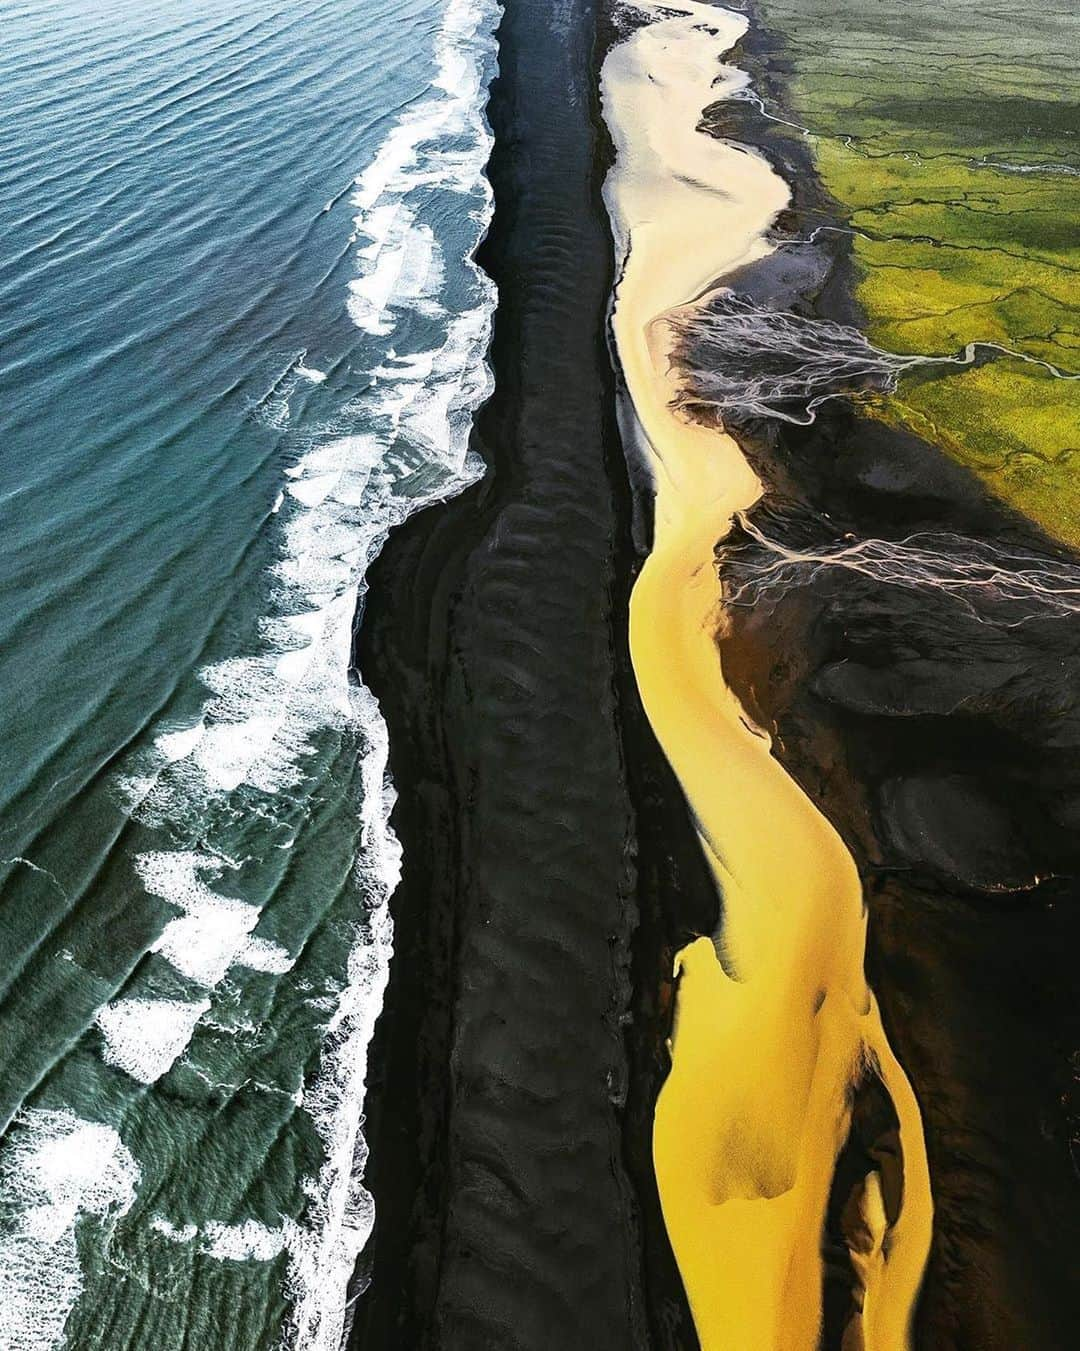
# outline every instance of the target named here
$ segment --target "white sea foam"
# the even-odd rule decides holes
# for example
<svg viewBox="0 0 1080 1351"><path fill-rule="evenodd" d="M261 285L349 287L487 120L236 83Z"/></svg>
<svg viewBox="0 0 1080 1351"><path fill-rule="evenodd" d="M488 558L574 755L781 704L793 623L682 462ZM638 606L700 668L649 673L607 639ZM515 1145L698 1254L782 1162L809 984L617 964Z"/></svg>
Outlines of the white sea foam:
<svg viewBox="0 0 1080 1351"><path fill-rule="evenodd" d="M324 383L327 377L326 373L301 362L297 364L295 369L297 375L315 384L319 384Z"/></svg>
<svg viewBox="0 0 1080 1351"><path fill-rule="evenodd" d="M139 1173L133 1157L111 1127L81 1119L68 1111L28 1110L18 1116L0 1154L0 1183L10 1218L0 1229L0 1346L6 1351L41 1351L63 1345L65 1324L84 1286L77 1250L76 1227L83 1218L94 1217L108 1224L131 1208ZM95 1240L100 1251L104 1240Z"/></svg>
<svg viewBox="0 0 1080 1351"><path fill-rule="evenodd" d="M285 974L293 968L295 960L284 947L272 941L258 937L250 937L242 946L236 958L236 964L260 972L272 974Z"/></svg>
<svg viewBox="0 0 1080 1351"><path fill-rule="evenodd" d="M191 1242L198 1234L198 1226L191 1223L180 1226L176 1226L163 1216L153 1216L150 1221L150 1229L160 1234L171 1242L179 1244L185 1244Z"/></svg>
<svg viewBox="0 0 1080 1351"><path fill-rule="evenodd" d="M306 1093L305 1106L314 1121L325 1150L325 1161L317 1177L309 1182L307 1224L296 1229L289 1242L289 1292L293 1300L287 1339L291 1347L329 1351L340 1343L348 1281L374 1226L374 1204L361 1178L368 1151L361 1132L368 1048L387 983L393 932L388 902L400 876L401 851L388 823L395 796L386 775L388 737L373 696L362 685L353 689L356 719L368 728L371 749L362 766L363 783L361 847L355 864L357 884L374 902L368 919L358 925L349 960L347 985L328 1025L319 1071Z"/></svg>
<svg viewBox="0 0 1080 1351"><path fill-rule="evenodd" d="M311 1180L306 1222L286 1238L292 1311L287 1326L287 1344L309 1351L331 1351L340 1344L349 1278L375 1223L372 1199L361 1180L368 1149L361 1133L368 1047L387 981L392 942L389 900L400 874L400 848L388 825L394 794L386 776L387 734L372 694L355 683L348 690L351 720L365 731L369 750L363 762L362 837L355 868L357 886L369 899L370 915L359 923L350 954L347 983L328 1026L319 1070L304 1099L324 1145L325 1160L317 1178ZM396 253L416 224L405 198L413 189L436 185L483 201L483 211L473 211L476 245L490 217L490 191L482 174L492 142L482 110L484 82L490 67L497 10L492 0L450 0L437 50L438 72L434 85L449 97L424 100L404 116L356 187L357 234L373 241L363 252L362 267L377 259L380 243ZM448 315L443 345L425 352L399 355L392 347L375 373L379 413L389 423L386 451L400 434L451 472L458 489L477 474L466 451L473 413L492 388L485 357L495 296L491 283L470 263L480 300L474 309ZM434 282L441 282L444 263L436 245L399 272L405 290L389 301L435 312ZM388 500L384 529L364 542L362 569L381 545L385 530L427 498L407 504ZM362 328L369 312L354 312ZM347 482L335 490L341 496L349 491Z"/></svg>
<svg viewBox="0 0 1080 1351"><path fill-rule="evenodd" d="M311 763L330 733L348 731L362 742L361 846L353 874L357 914L345 985L337 999L312 998L327 1020L321 1061L302 1097L324 1147L324 1163L306 1185L306 1213L271 1230L252 1222L200 1228L202 1250L223 1260L257 1260L287 1252L289 1312L284 1345L310 1351L335 1351L341 1340L349 1278L373 1224L373 1204L356 1170L367 1155L361 1132L367 1049L386 983L393 936L388 903L399 873L400 851L387 823L394 794L386 777L387 735L374 698L350 673L354 620L366 570L391 529L420 507L460 490L480 472L467 447L473 414L492 388L486 361L495 288L468 257L490 220L491 196L483 171L492 144L483 111L484 90L493 65L496 0L448 0L435 51L437 72L431 92L405 109L353 189L357 274L347 299L351 318L374 342L395 335L371 366L371 386L341 411L341 422L364 430L303 445L272 508L281 551L272 571L273 599L255 651L216 662L198 673L209 694L197 725L165 728L119 787L139 820L168 829L212 816L214 804L243 789L235 812L242 814L251 794L301 794ZM260 908L214 889L228 867L230 892L244 891L244 871L207 850L141 853L135 863L146 890L177 908L154 948L207 994L190 1002L121 998L98 1013L105 1057L151 1083L183 1053L217 986L234 964L280 975L289 968L290 954L253 934ZM289 414L287 385L264 399L260 414L283 426ZM415 315L440 332L424 351L397 351L415 344ZM293 376L317 382L322 373L303 365L306 352L294 361ZM448 218L463 226L450 251L443 227ZM424 215L434 193L440 201L430 221ZM460 198L448 217L444 194Z"/></svg>
<svg viewBox="0 0 1080 1351"><path fill-rule="evenodd" d="M204 733L205 728L202 719L190 727L159 735L156 740L156 747L167 761L172 762L183 759L190 754Z"/></svg>
<svg viewBox="0 0 1080 1351"><path fill-rule="evenodd" d="M293 967L293 957L277 943L252 935L261 913L259 908L239 899L214 892L204 879L206 873L216 876L229 864L218 856L189 851L155 851L138 854L134 864L147 892L175 906L181 913L168 923L152 948L186 977L209 990L217 986L234 964L273 974L283 974ZM103 1038L103 1058L144 1083L152 1083L165 1074L185 1051L200 1017L210 1008L209 998L190 1000L120 998L99 1011L96 1021Z"/></svg>
<svg viewBox="0 0 1080 1351"><path fill-rule="evenodd" d="M284 1221L276 1229L252 1218L234 1224L211 1219L200 1226L190 1222L178 1227L162 1215L154 1215L150 1221L150 1228L170 1242L179 1245L186 1245L199 1239L199 1252L216 1260L242 1262L271 1260L279 1255L286 1245L287 1238L296 1227L292 1221Z"/></svg>
<svg viewBox="0 0 1080 1351"><path fill-rule="evenodd" d="M199 1018L211 1006L208 998L193 1003L168 999L122 998L102 1008L97 1015L97 1023L103 1038L102 1058L144 1084L152 1084L169 1070L186 1048Z"/></svg>
<svg viewBox="0 0 1080 1351"><path fill-rule="evenodd" d="M203 1226L204 1244L203 1250L206 1254L219 1260L244 1261L254 1260L267 1261L277 1256L285 1246L285 1228L272 1229L256 1220L248 1220L237 1224L226 1224L212 1221Z"/></svg>
<svg viewBox="0 0 1080 1351"><path fill-rule="evenodd" d="M304 505L310 507L320 505L336 486L341 473L331 473L316 476L291 484L287 490L290 494Z"/></svg>
<svg viewBox="0 0 1080 1351"><path fill-rule="evenodd" d="M260 909L243 901L214 892L203 879L203 872L219 872L224 864L220 858L195 852L166 851L141 853L136 859L136 868L148 893L170 902L184 913L169 923L153 947L187 977L210 989L218 985L233 963L252 965L245 958L256 955L261 970L288 970L292 961L281 946L249 937L260 917Z"/></svg>
<svg viewBox="0 0 1080 1351"><path fill-rule="evenodd" d="M288 396L268 398L261 403L255 411L255 415L265 426L278 430L284 430L289 424L291 413Z"/></svg>

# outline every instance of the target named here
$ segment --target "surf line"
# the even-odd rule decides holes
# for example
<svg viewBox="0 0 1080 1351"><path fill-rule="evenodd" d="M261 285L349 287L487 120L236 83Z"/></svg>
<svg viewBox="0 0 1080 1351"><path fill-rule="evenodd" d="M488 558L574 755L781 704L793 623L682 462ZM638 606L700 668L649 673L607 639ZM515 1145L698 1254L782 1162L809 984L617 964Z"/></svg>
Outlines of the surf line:
<svg viewBox="0 0 1080 1351"><path fill-rule="evenodd" d="M601 72L602 108L616 154L604 188L619 269L610 325L623 384L620 413L628 454L643 461L655 491L653 545L630 602L630 653L645 711L686 795L724 904L721 928L681 950L671 1069L656 1108L652 1151L664 1216L703 1350L817 1351L823 1318L823 1243L838 1157L851 1135L856 1093L887 1095L889 1128L868 1147L869 1164L842 1199L840 1221L852 1293L841 1340L849 1351L895 1351L905 1345L930 1242L932 1201L921 1119L913 1091L888 1042L864 970L866 916L858 870L837 833L772 756L769 736L753 725L722 676L724 609L713 557L716 543L765 491L731 435L693 421L674 406L669 313L717 287L736 268L772 252L765 232L789 200L788 187L759 153L698 131L704 107L747 90L748 76L722 61L749 26L744 15L688 0L635 0L624 11L629 31L607 54Z"/></svg>

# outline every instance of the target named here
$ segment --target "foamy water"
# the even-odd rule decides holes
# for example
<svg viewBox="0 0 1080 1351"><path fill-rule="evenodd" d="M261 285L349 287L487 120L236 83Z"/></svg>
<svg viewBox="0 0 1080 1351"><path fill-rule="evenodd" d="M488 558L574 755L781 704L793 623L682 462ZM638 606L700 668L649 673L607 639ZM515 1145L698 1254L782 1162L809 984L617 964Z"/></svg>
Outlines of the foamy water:
<svg viewBox="0 0 1080 1351"><path fill-rule="evenodd" d="M113 777L111 791L133 822L133 839L160 842L132 853L126 876L163 918L130 975L97 1010L86 1044L104 1067L152 1094L177 1074L196 1075L207 1092L254 1090L298 1108L318 1143L321 1164L298 1178L299 1194L282 1196L277 1214L243 1217L212 1193L200 1199L201 1217L179 1216L140 1189L140 1152L112 1127L68 1113L23 1112L0 1155L9 1215L2 1237L8 1291L0 1346L56 1347L85 1285L74 1238L84 1216L126 1220L124 1243L139 1247L138 1226L159 1246L189 1245L198 1258L220 1263L285 1263L285 1346L322 1349L340 1344L349 1278L374 1222L372 1202L355 1167L367 1156L361 1133L367 1050L388 977L393 938L388 903L400 871L400 850L388 823L394 795L387 776L387 735L375 701L351 667L354 624L367 570L392 528L420 507L459 491L481 472L467 445L474 411L491 389L486 354L495 299L492 284L470 259L490 219L491 193L483 173L491 141L483 110L494 61L495 5L487 0L450 0L439 13L429 91L403 106L353 185L347 312L363 337L347 397L315 424L296 422L308 389L330 390L337 368L302 350L250 405L252 418L286 438L279 481L266 483L267 569L253 581L264 599L263 615L235 622L235 645L198 670L201 703L178 714L170 705ZM291 1083L262 1076L260 1047L279 1040L275 1010L292 981L290 1002L323 1043ZM358 844L350 866L319 873L316 831L333 833L334 811ZM206 1068L210 1049L218 1061L236 1060L236 1082ZM154 1156L155 1191L168 1195L168 1160ZM322 975L314 948L331 955L341 976ZM311 897L312 876L327 895Z"/></svg>
<svg viewBox="0 0 1080 1351"><path fill-rule="evenodd" d="M71 1113L29 1110L20 1121L21 1130L0 1161L0 1176L6 1204L15 1209L15 1219L0 1239L0 1345L11 1351L31 1351L61 1344L66 1320L83 1287L75 1234L76 1221L87 1215L102 1219L119 1217L131 1207L138 1179L138 1166L114 1130L106 1126L81 1120Z"/></svg>

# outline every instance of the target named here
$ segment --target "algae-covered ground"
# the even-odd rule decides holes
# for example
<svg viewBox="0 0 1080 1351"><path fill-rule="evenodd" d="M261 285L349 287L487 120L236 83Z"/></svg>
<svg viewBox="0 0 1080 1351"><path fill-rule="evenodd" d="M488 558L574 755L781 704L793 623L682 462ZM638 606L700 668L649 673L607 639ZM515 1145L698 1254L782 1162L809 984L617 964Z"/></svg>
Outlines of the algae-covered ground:
<svg viewBox="0 0 1080 1351"><path fill-rule="evenodd" d="M788 86L791 114L810 131L819 172L853 233L859 297L873 342L898 353L954 354L972 342L997 343L1068 373L1080 371L1080 10L1074 0L1033 0L1024 6L981 0L897 0L762 0L763 19L783 39L793 71ZM1080 383L1015 357L996 355L968 367L923 368L909 373L875 411L932 438L1055 537L1080 545Z"/></svg>

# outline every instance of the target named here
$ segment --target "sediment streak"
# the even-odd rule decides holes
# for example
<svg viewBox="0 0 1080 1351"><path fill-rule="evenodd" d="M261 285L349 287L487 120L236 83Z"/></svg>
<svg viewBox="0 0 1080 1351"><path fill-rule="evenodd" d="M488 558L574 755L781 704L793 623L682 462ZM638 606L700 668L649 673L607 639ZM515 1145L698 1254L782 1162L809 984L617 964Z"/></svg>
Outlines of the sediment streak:
<svg viewBox="0 0 1080 1351"><path fill-rule="evenodd" d="M801 585L809 584L828 571L845 573L879 586L891 586L949 598L977 622L1000 628L1018 627L1031 621L1073 618L1080 613L1080 567L1063 559L1008 548L952 532L920 531L898 540L846 537L841 541L798 547L766 532L759 523L740 513L736 521L743 543L725 547L725 593L727 605L751 606Z"/></svg>
<svg viewBox="0 0 1080 1351"><path fill-rule="evenodd" d="M994 342L970 342L956 355L896 354L874 346L858 328L757 304L720 286L705 299L668 316L675 337L671 349L681 372L675 397L680 408L710 410L745 421L748 417L774 418L804 425L813 423L818 406L830 399L854 395L864 390L895 391L900 377L909 371L936 366L970 366L981 358L1002 357L1040 367L1055 378L1068 381L1080 378L1052 364Z"/></svg>
<svg viewBox="0 0 1080 1351"><path fill-rule="evenodd" d="M679 412L672 367L670 312L700 298L738 267L770 253L765 230L788 202L787 187L760 155L697 131L704 106L746 91L747 77L720 61L748 27L742 15L682 0L673 6L636 2L627 17L652 20L612 48L601 71L603 108L617 156L605 188L620 269L611 325L625 389L621 418L631 453L643 456L655 489L655 539L630 601L631 656L646 712L684 790L723 899L722 929L682 950L671 1071L655 1111L654 1159L665 1219L704 1350L816 1348L822 1320L822 1240L838 1154L847 1140L857 1086L876 1076L892 1100L900 1139L871 1150L876 1163L845 1201L843 1229L854 1277L854 1298L843 1346L893 1351L904 1345L929 1245L932 1205L921 1121L914 1095L889 1046L863 971L866 919L858 872L839 836L772 756L768 736L753 725L722 677L722 597L714 563L715 543L764 491L733 438Z"/></svg>

